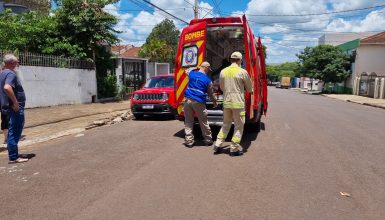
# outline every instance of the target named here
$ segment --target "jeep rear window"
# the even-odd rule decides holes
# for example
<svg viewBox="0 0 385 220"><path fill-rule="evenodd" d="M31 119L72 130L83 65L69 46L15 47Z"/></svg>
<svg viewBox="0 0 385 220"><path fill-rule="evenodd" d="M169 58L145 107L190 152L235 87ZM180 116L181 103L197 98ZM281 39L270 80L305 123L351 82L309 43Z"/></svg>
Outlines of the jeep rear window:
<svg viewBox="0 0 385 220"><path fill-rule="evenodd" d="M144 87L145 88L173 88L174 86L174 77L156 77L149 79L146 83Z"/></svg>

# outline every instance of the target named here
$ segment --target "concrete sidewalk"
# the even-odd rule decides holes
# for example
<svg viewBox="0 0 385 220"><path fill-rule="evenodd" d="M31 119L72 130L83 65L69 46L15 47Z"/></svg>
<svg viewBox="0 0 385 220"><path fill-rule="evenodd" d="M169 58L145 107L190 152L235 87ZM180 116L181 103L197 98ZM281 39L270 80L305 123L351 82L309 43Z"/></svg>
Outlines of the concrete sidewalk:
<svg viewBox="0 0 385 220"><path fill-rule="evenodd" d="M323 96L336 99L360 104L365 105L381 108L385 109L385 99L377 99L361 96L354 95L350 95L342 94L344 95L334 94L323 94Z"/></svg>
<svg viewBox="0 0 385 220"><path fill-rule="evenodd" d="M100 114L118 111L129 110L129 101L122 101L120 102L98 103L87 104L69 105L55 106L51 107L39 108L26 109L25 112L26 121L25 128L29 128L43 125L55 123L72 119L78 118Z"/></svg>
<svg viewBox="0 0 385 220"><path fill-rule="evenodd" d="M85 130L87 126L93 123L94 121L108 119L110 120L122 114L130 111L130 105L129 101L123 101L119 102L99 103L88 104L66 105L41 108L25 109L25 115L26 121L24 131L23 129L24 140L18 144L22 147L42 142L64 136L79 133ZM4 147L0 149L1 154L7 153ZM3 135L0 135L0 141L3 142Z"/></svg>

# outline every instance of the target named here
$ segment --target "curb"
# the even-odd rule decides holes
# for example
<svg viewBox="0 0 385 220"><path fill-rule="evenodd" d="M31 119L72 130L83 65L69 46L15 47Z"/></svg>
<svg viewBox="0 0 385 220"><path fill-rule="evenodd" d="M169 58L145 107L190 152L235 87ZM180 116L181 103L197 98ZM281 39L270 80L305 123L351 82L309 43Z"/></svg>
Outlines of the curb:
<svg viewBox="0 0 385 220"><path fill-rule="evenodd" d="M72 129L68 130L59 132L55 134L43 137L38 137L30 140L22 141L19 143L19 147L22 147L31 145L44 142L62 137L76 134L85 131L85 128L74 128L76 129Z"/></svg>
<svg viewBox="0 0 385 220"><path fill-rule="evenodd" d="M59 132L55 134L47 136L37 137L30 140L20 141L18 146L21 147L31 146L32 145L45 142L63 137L73 135L78 134L87 130L89 130L95 128L103 127L107 125L108 124L104 125L90 127L80 128L71 129ZM133 114L129 114L131 115L128 115L126 121L132 120L134 118ZM0 152L0 156L2 154L6 154L7 151L3 151L5 152ZM118 123L113 123L116 124L122 123L120 122Z"/></svg>
<svg viewBox="0 0 385 220"><path fill-rule="evenodd" d="M362 103L362 105L364 105L378 108L385 109L385 106L381 106L369 103Z"/></svg>
<svg viewBox="0 0 385 220"><path fill-rule="evenodd" d="M334 97L330 97L326 95L321 95L328 98L332 98L333 99L347 102L352 103L368 106L382 109L385 109L385 106L382 106L370 103L362 102L353 101L349 99L339 99Z"/></svg>
<svg viewBox="0 0 385 220"><path fill-rule="evenodd" d="M123 111L128 110L130 109L125 108L123 109L119 109L112 111L101 112L89 114L82 115L80 116L76 116L68 118L56 120L42 123L35 124L29 125L24 127L24 129L32 128L45 125L53 124L69 120L85 117L92 116L100 114L111 113L119 111Z"/></svg>

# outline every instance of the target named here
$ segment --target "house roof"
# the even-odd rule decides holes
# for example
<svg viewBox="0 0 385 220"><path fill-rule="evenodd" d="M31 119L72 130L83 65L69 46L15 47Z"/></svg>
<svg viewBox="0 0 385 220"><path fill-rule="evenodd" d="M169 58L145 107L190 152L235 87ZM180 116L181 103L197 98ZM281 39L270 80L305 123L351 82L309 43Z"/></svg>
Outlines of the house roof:
<svg viewBox="0 0 385 220"><path fill-rule="evenodd" d="M140 58L139 56L139 52L141 48L142 47L136 47L132 45L121 45L119 46L112 46L112 49L111 47L112 52L120 58Z"/></svg>
<svg viewBox="0 0 385 220"><path fill-rule="evenodd" d="M362 39L360 43L363 44L384 44L385 42L385 31L380 33L379 33L366 38Z"/></svg>
<svg viewBox="0 0 385 220"><path fill-rule="evenodd" d="M139 56L139 52L141 48L139 47L134 47L124 52L121 56L126 57L134 58L138 58Z"/></svg>
<svg viewBox="0 0 385 220"><path fill-rule="evenodd" d="M140 47L136 47L133 45L121 45L119 46L112 46L111 51L115 54L120 58L140 58L139 55L139 53Z"/></svg>

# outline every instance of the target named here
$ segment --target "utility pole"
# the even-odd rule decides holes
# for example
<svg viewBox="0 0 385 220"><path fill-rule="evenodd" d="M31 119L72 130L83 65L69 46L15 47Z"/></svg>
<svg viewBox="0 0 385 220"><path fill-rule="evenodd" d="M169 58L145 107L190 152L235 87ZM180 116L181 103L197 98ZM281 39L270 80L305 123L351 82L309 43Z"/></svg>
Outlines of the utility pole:
<svg viewBox="0 0 385 220"><path fill-rule="evenodd" d="M197 19L198 19L198 0L195 0L194 11L194 18Z"/></svg>

